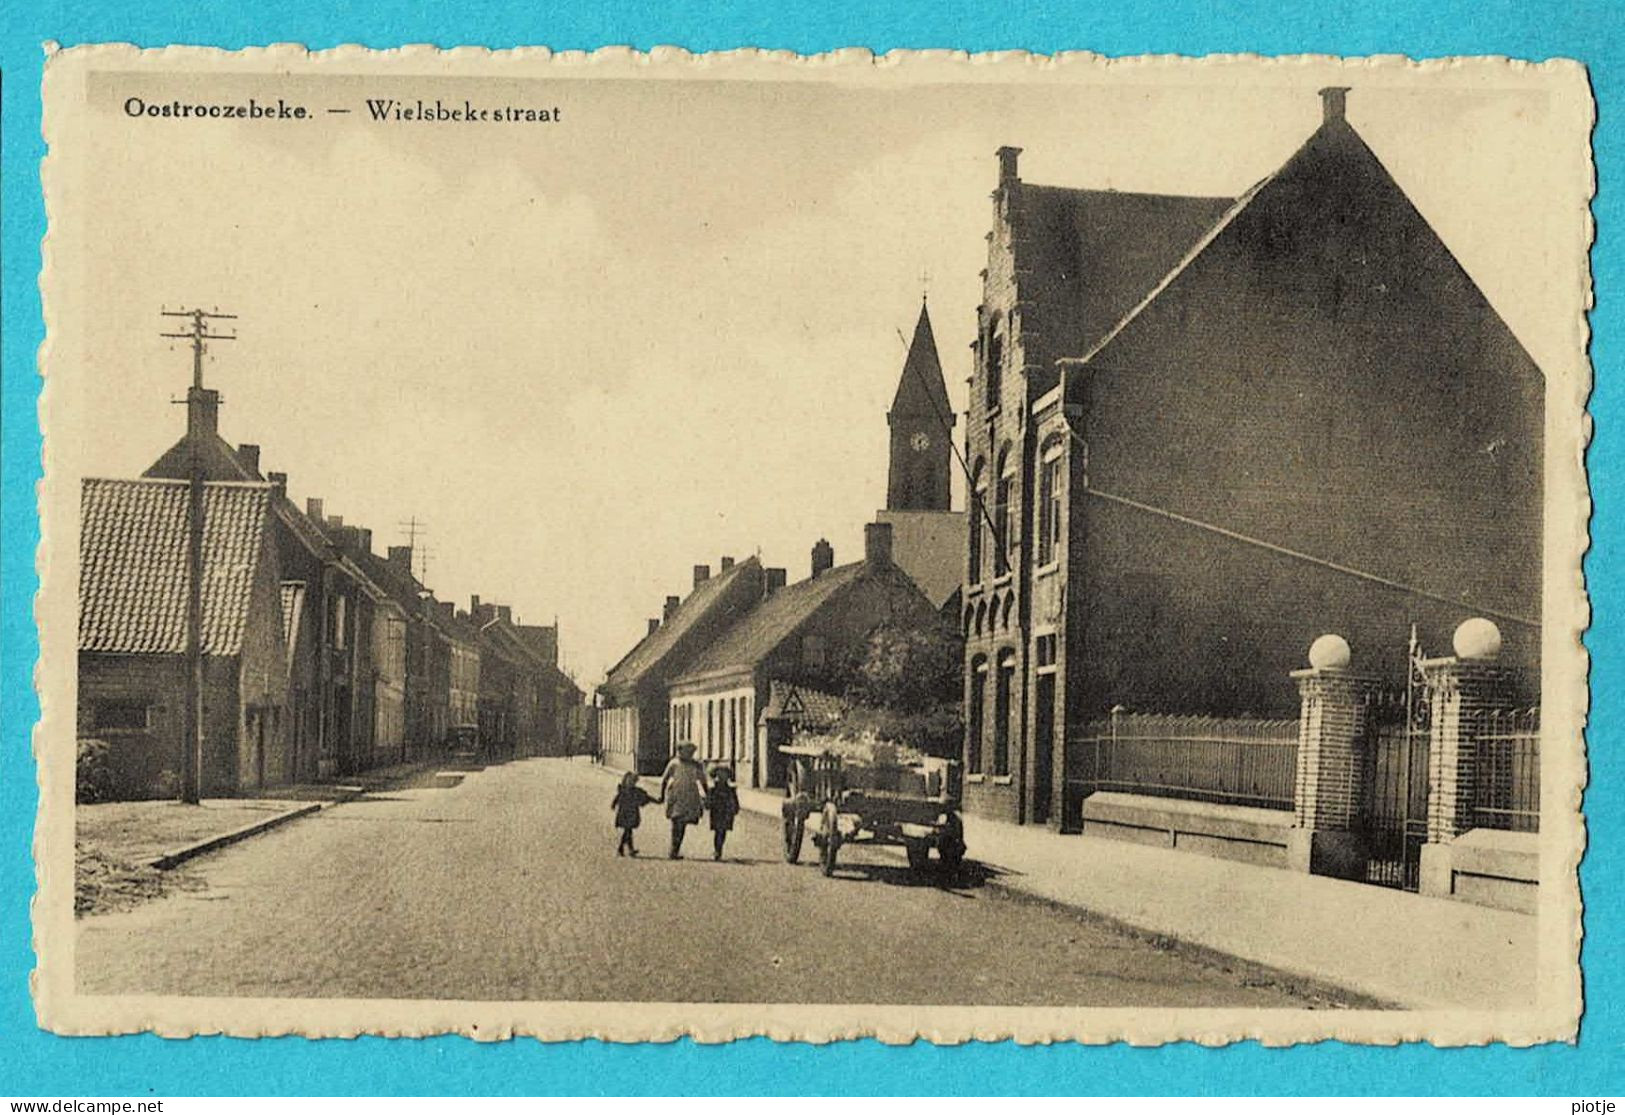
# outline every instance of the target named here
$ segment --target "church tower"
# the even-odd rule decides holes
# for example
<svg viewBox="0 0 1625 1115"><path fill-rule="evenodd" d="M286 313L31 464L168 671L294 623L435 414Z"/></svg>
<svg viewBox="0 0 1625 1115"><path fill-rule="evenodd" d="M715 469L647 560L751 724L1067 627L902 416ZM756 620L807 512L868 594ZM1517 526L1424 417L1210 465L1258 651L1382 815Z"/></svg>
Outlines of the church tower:
<svg viewBox="0 0 1625 1115"><path fill-rule="evenodd" d="M947 511L951 509L951 449L949 441L956 418L948 399L927 307L923 304L888 418L890 429L890 455L886 509L896 511Z"/></svg>

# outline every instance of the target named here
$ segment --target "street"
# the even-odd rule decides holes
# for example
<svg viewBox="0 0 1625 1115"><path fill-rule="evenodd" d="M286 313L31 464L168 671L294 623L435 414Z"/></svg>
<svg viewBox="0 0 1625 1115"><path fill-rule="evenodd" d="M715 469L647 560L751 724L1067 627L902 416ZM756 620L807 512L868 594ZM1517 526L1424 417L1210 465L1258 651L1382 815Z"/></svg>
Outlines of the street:
<svg viewBox="0 0 1625 1115"><path fill-rule="evenodd" d="M659 806L645 808L637 858L617 858L609 805L615 780L584 762L527 760L470 772L457 786L393 790L334 807L188 865L203 886L79 923L77 982L82 993L216 996L1066 1005L1085 1006L1331 1006L1335 1001L1264 969L1165 946L978 882L974 870L953 890L909 873L896 850L845 848L837 878L821 876L810 840L797 867L784 863L777 819L742 812L722 864L712 862L708 828L692 829L682 862L665 858L667 827Z"/></svg>

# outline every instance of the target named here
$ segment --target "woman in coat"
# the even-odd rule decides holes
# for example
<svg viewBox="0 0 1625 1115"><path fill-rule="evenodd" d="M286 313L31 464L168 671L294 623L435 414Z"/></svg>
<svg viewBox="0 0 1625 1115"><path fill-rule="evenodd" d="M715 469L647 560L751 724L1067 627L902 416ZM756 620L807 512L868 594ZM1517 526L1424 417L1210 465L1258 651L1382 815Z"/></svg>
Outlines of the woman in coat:
<svg viewBox="0 0 1625 1115"><path fill-rule="evenodd" d="M679 744L677 754L669 763L662 777L660 797L665 803L666 813L671 822L670 859L680 859L682 844L687 827L701 820L709 787L703 767L694 757L696 749L692 743Z"/></svg>

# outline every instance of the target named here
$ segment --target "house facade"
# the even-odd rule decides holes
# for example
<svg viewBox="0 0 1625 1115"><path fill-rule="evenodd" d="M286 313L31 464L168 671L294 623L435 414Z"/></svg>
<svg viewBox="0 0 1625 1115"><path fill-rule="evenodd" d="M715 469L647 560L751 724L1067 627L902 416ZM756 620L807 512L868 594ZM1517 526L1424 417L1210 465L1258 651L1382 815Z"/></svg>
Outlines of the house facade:
<svg viewBox="0 0 1625 1115"><path fill-rule="evenodd" d="M77 729L80 740L97 740L106 748L107 796L120 799L167 797L176 793L184 760L187 677L188 518L189 488L186 482L157 479L123 480L88 479L82 483L81 508ZM264 483L224 482L204 485L204 569L220 571L205 580L202 595L203 715L200 790L205 796L226 796L293 781L296 772L288 742L288 675L280 571L272 534L272 488Z"/></svg>
<svg viewBox="0 0 1625 1115"><path fill-rule="evenodd" d="M667 683L689 666L768 593L785 585L784 569L764 569L754 556L738 563L725 555L715 577L707 564L693 567L693 588L687 597L667 596L660 619L649 619L647 635L609 672L599 691L600 706L598 726L603 757L606 765L647 774L659 773L671 752L675 727L669 716L670 700Z"/></svg>
<svg viewBox="0 0 1625 1115"><path fill-rule="evenodd" d="M841 689L864 659L869 635L881 625L935 626L938 612L911 578L892 561L890 529L886 524L867 524L864 560L837 567L827 541L814 548L809 579L771 591L670 682L668 689L668 751L683 743L694 743L699 760L730 765L742 786L766 787L782 776L777 737L770 738L767 717L775 683L814 690Z"/></svg>
<svg viewBox="0 0 1625 1115"><path fill-rule="evenodd" d="M1017 149L1001 149L965 445L973 476L963 595L966 805L975 812L1019 822L1070 823L1068 729L1111 711L1290 716L1298 696L1286 678L1310 641L1328 630L1347 636L1363 666L1402 682L1412 625L1425 647L1447 646L1456 624L1486 614L1502 625L1510 664L1538 670L1543 379L1523 348L1346 118L1347 89L1327 89L1319 127L1281 168L1236 198L1189 198L1031 185L1020 180Z"/></svg>

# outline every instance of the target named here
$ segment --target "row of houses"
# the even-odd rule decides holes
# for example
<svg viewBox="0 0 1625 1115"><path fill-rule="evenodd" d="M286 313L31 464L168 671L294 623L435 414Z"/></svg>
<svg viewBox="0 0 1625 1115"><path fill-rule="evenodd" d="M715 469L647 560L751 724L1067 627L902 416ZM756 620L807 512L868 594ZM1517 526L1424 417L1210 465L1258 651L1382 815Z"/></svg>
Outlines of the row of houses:
<svg viewBox="0 0 1625 1115"><path fill-rule="evenodd" d="M609 672L600 690L599 727L605 763L641 773L657 773L678 746L691 742L702 761L730 765L742 785L760 787L783 785L777 747L788 740L789 724L823 708L864 653L870 633L883 626L904 630L941 625L942 615L911 577L893 560L891 525L869 523L863 560L836 566L832 546L822 539L812 548L809 577L791 584L784 568L765 568L756 556L737 562L725 555L715 575L707 565L695 565L692 589L685 597L667 596L661 619L649 619L647 634Z"/></svg>
<svg viewBox="0 0 1625 1115"><path fill-rule="evenodd" d="M137 479L85 479L81 499L78 728L80 741L97 740L98 797L134 798L173 794L182 768L187 675L188 521L192 470L203 477L202 647L203 693L201 790L208 795L231 795L423 759L445 749L477 750L489 759L584 750L592 721L582 714L582 690L559 668L558 625L523 625L508 606L472 598L466 611L436 597L415 575L410 545L374 554L371 530L326 513L321 498L295 505L284 473L261 473L258 446L229 444L218 433L219 393L196 385L189 391L187 434Z"/></svg>

